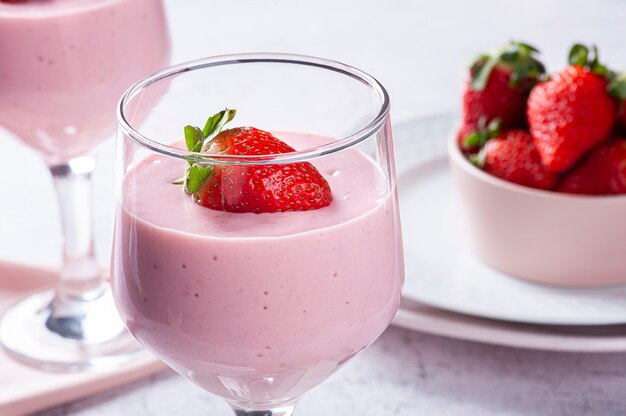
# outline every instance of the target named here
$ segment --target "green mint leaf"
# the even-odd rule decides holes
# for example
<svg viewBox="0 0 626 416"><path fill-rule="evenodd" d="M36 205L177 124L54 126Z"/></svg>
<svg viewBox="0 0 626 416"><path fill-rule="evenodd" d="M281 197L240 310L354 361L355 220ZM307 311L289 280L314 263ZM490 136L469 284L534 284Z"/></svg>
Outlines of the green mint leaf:
<svg viewBox="0 0 626 416"><path fill-rule="evenodd" d="M223 126L232 120L236 114L236 110L232 109L226 109L221 111L208 119L202 131L205 139L205 143L210 140L218 134L222 130Z"/></svg>
<svg viewBox="0 0 626 416"><path fill-rule="evenodd" d="M196 164L189 167L186 178L185 183L185 192L192 194L198 192L202 185L213 171L213 166L204 166Z"/></svg>
<svg viewBox="0 0 626 416"><path fill-rule="evenodd" d="M584 66L588 64L588 59L589 51L587 47L581 44L574 44L571 49L568 56L568 61L570 65L577 65Z"/></svg>
<svg viewBox="0 0 626 416"><path fill-rule="evenodd" d="M187 125L184 129L184 133L187 149L190 151L196 151L200 149L204 140L204 136L202 131L198 127Z"/></svg>

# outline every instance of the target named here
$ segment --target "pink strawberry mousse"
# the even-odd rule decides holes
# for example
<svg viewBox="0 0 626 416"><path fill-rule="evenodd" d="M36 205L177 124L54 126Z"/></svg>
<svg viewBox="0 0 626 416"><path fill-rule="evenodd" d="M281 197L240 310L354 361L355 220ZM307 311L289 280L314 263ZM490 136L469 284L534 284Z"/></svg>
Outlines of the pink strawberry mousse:
<svg viewBox="0 0 626 416"><path fill-rule="evenodd" d="M184 161L155 155L148 157L127 173L119 206L116 228L120 245L114 248L114 290L119 309L129 329L144 346L172 367L207 390L233 401L257 403L296 398L321 381L360 350L377 338L390 322L398 306L403 274L401 235L397 225L395 189L389 189L383 173L371 159L357 149L350 149L311 161L329 183L333 193L332 205L315 211L254 214L217 211L199 206L177 186L170 184L184 172ZM296 148L310 147L312 136L277 134L279 138Z"/></svg>
<svg viewBox="0 0 626 416"><path fill-rule="evenodd" d="M85 153L107 137L115 124L115 104L127 86L133 81L154 71L167 63L169 56L168 36L161 0L48 0L11 3L0 2L0 116L0 126L8 129L24 142L42 153L49 162L62 162Z"/></svg>

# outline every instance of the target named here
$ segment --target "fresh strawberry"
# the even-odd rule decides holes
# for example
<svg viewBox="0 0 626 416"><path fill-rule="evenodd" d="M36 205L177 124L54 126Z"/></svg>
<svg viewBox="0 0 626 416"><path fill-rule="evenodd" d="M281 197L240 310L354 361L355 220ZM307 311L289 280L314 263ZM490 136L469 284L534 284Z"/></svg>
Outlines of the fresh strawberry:
<svg viewBox="0 0 626 416"><path fill-rule="evenodd" d="M580 194L622 194L626 193L626 138L619 137L602 144L596 148L573 170L564 177L557 190L561 192Z"/></svg>
<svg viewBox="0 0 626 416"><path fill-rule="evenodd" d="M250 165L190 163L184 180L185 191L193 196L194 201L203 206L217 210L233 212L251 212L255 213L311 210L326 207L331 203L332 197L330 186L313 165L307 162L264 165ZM203 130L190 126L185 127L185 139L189 150L214 155L245 155L249 156L288 153L295 150L268 132L251 127L242 127L221 131L224 125L234 118L235 111L227 109L209 118Z"/></svg>
<svg viewBox="0 0 626 416"><path fill-rule="evenodd" d="M479 149L467 145L465 140L467 136L478 129L481 121L486 125L496 118L500 118L503 128L523 127L525 123L525 113L527 96L531 88L545 72L544 66L534 56L537 51L534 47L521 43L512 43L490 55L482 55L473 64L470 70L470 76L466 84L463 94L463 114L462 125L458 135L461 149L467 152L472 152Z"/></svg>
<svg viewBox="0 0 626 416"><path fill-rule="evenodd" d="M530 130L544 165L553 172L563 172L571 167L589 150L601 141L607 138L613 127L616 119L617 107L615 100L607 92L607 69L597 62L597 52L593 61L588 61L588 49L581 45L574 45L570 54L570 65L549 80L535 86L531 92L528 102L527 116Z"/></svg>
<svg viewBox="0 0 626 416"><path fill-rule="evenodd" d="M542 164L529 131L517 129L505 131L497 137L489 140L475 159L485 172L510 182L525 186L547 190L554 189L559 177L545 168Z"/></svg>

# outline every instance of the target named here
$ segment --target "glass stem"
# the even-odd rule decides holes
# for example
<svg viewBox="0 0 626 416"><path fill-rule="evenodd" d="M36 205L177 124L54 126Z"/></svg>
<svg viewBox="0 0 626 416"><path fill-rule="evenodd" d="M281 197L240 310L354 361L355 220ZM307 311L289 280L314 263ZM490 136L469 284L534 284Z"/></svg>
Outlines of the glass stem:
<svg viewBox="0 0 626 416"><path fill-rule="evenodd" d="M290 405L287 406L279 407L268 410L252 410L244 409L233 406L234 411L236 416L292 416L292 415L296 406Z"/></svg>
<svg viewBox="0 0 626 416"><path fill-rule="evenodd" d="M53 178L58 198L61 218L62 233L64 238L63 260L58 287L58 298L62 299L87 301L97 297L102 293L102 278L95 254L93 233L92 184L91 175L95 167L95 159L87 156L72 159L63 164L50 166L50 170Z"/></svg>

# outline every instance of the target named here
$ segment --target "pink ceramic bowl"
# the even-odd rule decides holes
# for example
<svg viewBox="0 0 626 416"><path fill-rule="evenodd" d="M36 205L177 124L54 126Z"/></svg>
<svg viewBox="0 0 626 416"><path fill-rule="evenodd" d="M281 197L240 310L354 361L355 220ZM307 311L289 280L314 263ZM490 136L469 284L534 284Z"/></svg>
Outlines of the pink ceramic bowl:
<svg viewBox="0 0 626 416"><path fill-rule="evenodd" d="M475 254L486 263L510 275L533 281L558 285L581 286L596 286L626 283L626 196L578 196L532 189L507 182L486 173L471 165L458 148L455 134L448 141L448 154L453 175L460 196L469 234L469 242Z"/></svg>

